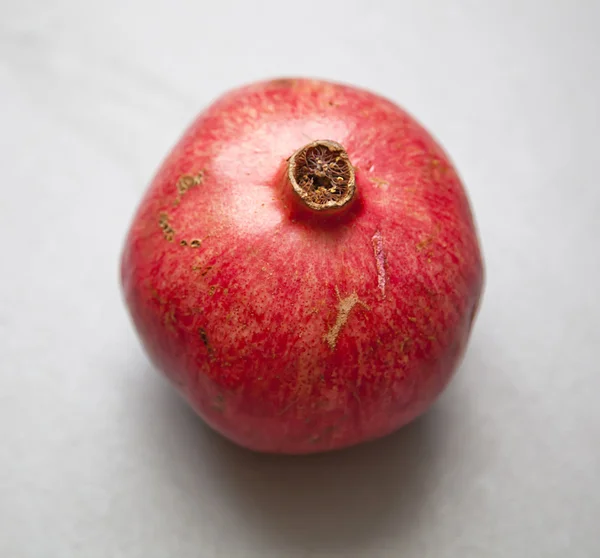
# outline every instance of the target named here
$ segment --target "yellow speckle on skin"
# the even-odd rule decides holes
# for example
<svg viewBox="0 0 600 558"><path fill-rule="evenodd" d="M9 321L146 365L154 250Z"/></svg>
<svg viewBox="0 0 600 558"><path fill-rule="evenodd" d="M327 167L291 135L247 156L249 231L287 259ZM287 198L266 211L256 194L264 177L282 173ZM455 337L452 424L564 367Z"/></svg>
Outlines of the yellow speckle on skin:
<svg viewBox="0 0 600 558"><path fill-rule="evenodd" d="M170 308L164 315L163 322L166 328L172 333L176 333L175 325L177 321L175 316L175 312L173 308Z"/></svg>
<svg viewBox="0 0 600 558"><path fill-rule="evenodd" d="M422 240L417 243L416 246L417 251L421 251L426 248L430 246L433 241L433 237L432 236L428 236Z"/></svg>
<svg viewBox="0 0 600 558"><path fill-rule="evenodd" d="M400 347L399 348L402 353L404 353L407 347L407 344L412 340L408 337L404 337L400 343Z"/></svg>
<svg viewBox="0 0 600 558"><path fill-rule="evenodd" d="M375 186L375 187L379 187L388 188L390 183L386 180L376 177L371 177L370 180Z"/></svg>
<svg viewBox="0 0 600 558"><path fill-rule="evenodd" d="M437 223L433 228L430 234L425 235L420 241L416 243L415 247L417 252L426 251L428 257L431 257L433 251L435 246L434 243L438 241L441 229Z"/></svg>
<svg viewBox="0 0 600 558"><path fill-rule="evenodd" d="M449 168L446 163L435 156L433 156L430 162L431 175L434 181L439 182L445 177L449 170Z"/></svg>
<svg viewBox="0 0 600 558"><path fill-rule="evenodd" d="M353 293L347 297L342 299L339 292L339 290L336 286L336 293L338 300L338 307L336 321L324 337L324 339L328 344L332 350L335 349L341 331L347 322L350 314L354 307L358 304L367 310L370 308L360 300L356 292Z"/></svg>

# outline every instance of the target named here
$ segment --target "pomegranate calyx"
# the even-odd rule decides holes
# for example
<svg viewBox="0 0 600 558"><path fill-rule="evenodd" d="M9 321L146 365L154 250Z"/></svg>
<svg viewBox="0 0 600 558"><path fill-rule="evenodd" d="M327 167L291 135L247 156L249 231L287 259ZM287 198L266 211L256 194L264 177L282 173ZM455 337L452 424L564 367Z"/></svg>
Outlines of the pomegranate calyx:
<svg viewBox="0 0 600 558"><path fill-rule="evenodd" d="M289 159L287 175L294 192L303 204L312 210L320 212L337 211L350 205L356 193L355 171L346 151L343 146L336 142L329 140L318 140L310 143L297 150Z"/></svg>

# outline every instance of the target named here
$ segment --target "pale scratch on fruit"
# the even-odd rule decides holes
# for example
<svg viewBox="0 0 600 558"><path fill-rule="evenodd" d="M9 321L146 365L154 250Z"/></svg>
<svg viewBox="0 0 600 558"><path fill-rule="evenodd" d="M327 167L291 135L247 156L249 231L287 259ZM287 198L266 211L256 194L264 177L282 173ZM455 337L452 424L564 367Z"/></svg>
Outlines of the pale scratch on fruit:
<svg viewBox="0 0 600 558"><path fill-rule="evenodd" d="M169 307L169 311L165 312L163 319L163 322L167 330L172 333L176 333L176 329L175 325L177 322L174 309Z"/></svg>
<svg viewBox="0 0 600 558"><path fill-rule="evenodd" d="M277 413L277 416L281 416L283 415L298 403L298 398L296 398L293 400Z"/></svg>
<svg viewBox="0 0 600 558"><path fill-rule="evenodd" d="M367 310L369 310L368 306L360 300L356 292L343 299L341 298L338 287L336 285L336 293L338 300L338 307L336 321L324 337L324 339L328 344L332 350L335 349L340 333L347 322L350 313L354 308L358 304Z"/></svg>
<svg viewBox="0 0 600 558"><path fill-rule="evenodd" d="M385 189L389 188L389 182L386 180L376 177L371 177L370 180L374 185L376 187L381 187Z"/></svg>
<svg viewBox="0 0 600 558"><path fill-rule="evenodd" d="M224 411L225 403L225 399L223 394L222 393L218 393L213 401L212 406L215 410L221 413Z"/></svg>
<svg viewBox="0 0 600 558"><path fill-rule="evenodd" d="M376 231L371 240L372 242L377 271L377 279L378 287L381 292L384 299L386 295L385 291L386 289L386 258L383 245L383 238L380 231Z"/></svg>

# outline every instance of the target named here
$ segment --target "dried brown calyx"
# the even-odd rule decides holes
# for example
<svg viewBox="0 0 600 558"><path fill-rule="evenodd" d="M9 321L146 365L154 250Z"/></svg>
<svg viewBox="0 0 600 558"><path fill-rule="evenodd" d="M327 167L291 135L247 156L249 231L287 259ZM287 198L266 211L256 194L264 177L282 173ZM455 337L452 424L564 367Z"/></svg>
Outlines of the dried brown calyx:
<svg viewBox="0 0 600 558"><path fill-rule="evenodd" d="M343 208L352 200L355 194L355 171L344 148L338 143L328 140L318 140L307 145L295 152L289 160L288 167L288 178L294 191L309 208L318 211L334 210Z"/></svg>

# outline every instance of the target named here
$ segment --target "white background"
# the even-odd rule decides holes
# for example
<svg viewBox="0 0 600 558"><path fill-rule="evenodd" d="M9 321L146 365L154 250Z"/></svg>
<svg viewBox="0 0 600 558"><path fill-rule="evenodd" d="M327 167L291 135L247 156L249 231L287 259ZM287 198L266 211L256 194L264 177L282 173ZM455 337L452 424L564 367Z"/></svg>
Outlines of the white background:
<svg viewBox="0 0 600 558"><path fill-rule="evenodd" d="M10 558L216 557L589 558L600 556L600 326L600 225L600 2L578 0L289 2L20 0L0 0L0 556ZM140 348L122 304L118 284L118 257L129 220L158 163L196 113L224 90L251 80L282 75L311 75L350 82L373 89L403 104L434 133L453 157L467 185L479 225L487 267L486 294L467 357L451 386L427 417L387 439L338 454L299 459L258 456L238 449L208 431L150 366Z"/></svg>

